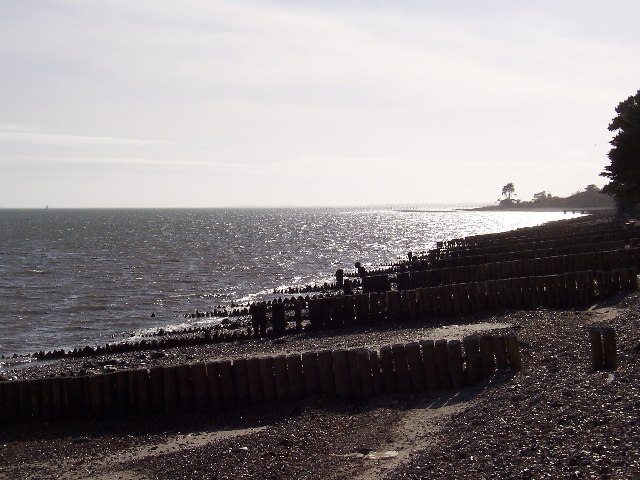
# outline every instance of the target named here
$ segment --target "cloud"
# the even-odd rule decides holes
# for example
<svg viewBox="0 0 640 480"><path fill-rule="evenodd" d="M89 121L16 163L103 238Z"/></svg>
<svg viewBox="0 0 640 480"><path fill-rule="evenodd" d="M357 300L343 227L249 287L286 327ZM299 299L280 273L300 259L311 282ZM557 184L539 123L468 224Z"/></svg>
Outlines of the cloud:
<svg viewBox="0 0 640 480"><path fill-rule="evenodd" d="M147 1L45 0L35 8L32 2L0 2L0 105L0 160L16 186L26 173L61 167L67 172L94 173L96 191L104 187L99 178L111 171L134 178L152 173L195 183L207 178L244 187L266 204L290 191L301 197L313 187L317 199L337 185L347 190L355 178L379 185L381 202L412 193L412 198L447 195L442 185L422 187L428 181L446 179L453 190L481 198L521 173L534 192L544 189L558 163L599 173L607 158L603 148L593 149L593 143L606 146L609 134L606 129L616 103L637 90L639 44L618 26L632 25L638 9L626 1L605 12L598 2L548 2L430 2L300 1L188 0L181 2L162 0ZM350 197L353 202L368 194L364 186ZM290 179L275 190L269 186L280 178ZM557 181L571 182L578 176L567 174ZM390 180L406 187L389 188Z"/></svg>
<svg viewBox="0 0 640 480"><path fill-rule="evenodd" d="M169 145L173 142L158 140L150 140L126 138L108 137L100 137L53 133L47 133L28 131L18 131L4 130L0 129L0 143L22 143L39 145L62 146L124 146L147 145Z"/></svg>
<svg viewBox="0 0 640 480"><path fill-rule="evenodd" d="M51 171L75 172L100 174L111 169L143 171L157 175L170 175L176 172L184 173L189 172L241 175L251 175L258 176L296 166L295 164L285 162L278 164L260 165L238 162L229 162L206 160L120 156L111 156L69 155L65 156L55 155L0 155L0 166L5 170L21 171L33 175L48 175Z"/></svg>

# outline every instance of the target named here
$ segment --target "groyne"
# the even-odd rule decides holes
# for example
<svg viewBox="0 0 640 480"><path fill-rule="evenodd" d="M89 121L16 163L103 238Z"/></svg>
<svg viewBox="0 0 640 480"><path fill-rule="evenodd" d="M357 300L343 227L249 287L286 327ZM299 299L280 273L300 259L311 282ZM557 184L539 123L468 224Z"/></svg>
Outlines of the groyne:
<svg viewBox="0 0 640 480"><path fill-rule="evenodd" d="M330 332L335 335L350 328L375 325L400 326L409 322L436 326L446 319L504 309L580 309L623 292L638 289L637 270L640 263L640 228L605 216L564 222L502 234L455 239L439 244L437 248L380 270L368 271L358 268L362 287L354 289L341 270L333 293L293 297L251 304L247 323L230 331L221 327L195 330L180 336L165 335L135 343L110 344L100 348L87 347L70 352L40 352L39 358L78 357L140 350L159 349L268 337L281 337L294 332ZM225 358L209 362L117 371L101 375L86 375L0 382L0 423L201 410L213 411L235 405L288 398L317 393L359 398L381 393L429 391L438 388L461 388L492 375L496 368L522 368L515 337L480 337L457 340L428 340L415 344L395 344L375 349L311 351L267 357Z"/></svg>
<svg viewBox="0 0 640 480"><path fill-rule="evenodd" d="M483 335L466 337L462 340L426 340L404 344L385 345L377 349L323 350L258 357L223 359L208 362L129 370L99 375L89 375L0 382L0 426L23 422L39 422L155 414L173 414L179 412L215 412L237 406L321 394L347 398L367 398L388 393L417 393L469 386L491 377L499 370L521 370L523 365L516 336Z"/></svg>
<svg viewBox="0 0 640 480"><path fill-rule="evenodd" d="M142 341L116 343L67 351L37 352L35 357L45 359L86 356L244 340L250 338L279 336L307 329L311 330L419 320L434 323L451 316L481 312L503 308L581 308L594 302L604 300L621 291L638 289L637 270L640 266L640 227L608 216L596 215L496 234L472 236L438 243L437 248L414 255L410 252L407 259L382 268L366 270L357 263L355 273L340 269L336 272L336 284L326 285L325 293L293 296L252 304L243 312L246 316L213 327L195 327L175 333L161 331ZM349 280L351 275L359 275L357 281Z"/></svg>

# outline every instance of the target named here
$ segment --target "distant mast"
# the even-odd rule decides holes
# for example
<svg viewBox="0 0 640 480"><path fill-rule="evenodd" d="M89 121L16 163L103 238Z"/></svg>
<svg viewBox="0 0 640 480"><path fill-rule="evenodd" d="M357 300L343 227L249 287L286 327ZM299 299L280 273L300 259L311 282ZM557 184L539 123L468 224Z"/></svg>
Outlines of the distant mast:
<svg viewBox="0 0 640 480"><path fill-rule="evenodd" d="M45 210L48 210L49 208L49 207L47 204L45 207Z"/></svg>

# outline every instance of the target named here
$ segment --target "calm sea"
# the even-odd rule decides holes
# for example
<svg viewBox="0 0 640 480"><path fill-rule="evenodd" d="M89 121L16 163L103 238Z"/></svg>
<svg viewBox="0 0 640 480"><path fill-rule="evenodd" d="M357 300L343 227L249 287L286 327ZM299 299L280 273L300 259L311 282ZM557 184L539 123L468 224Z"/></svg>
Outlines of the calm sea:
<svg viewBox="0 0 640 480"><path fill-rule="evenodd" d="M0 355L26 354L41 350L103 344L140 331L185 324L184 313L197 309L201 311L267 297L274 289L330 280L338 268L352 269L356 260L368 265L377 265L405 256L408 251L419 252L433 248L436 241L475 234L508 230L573 216L569 214L542 212L467 212L444 208L432 209L424 207L410 211L397 208L141 210L0 210Z"/></svg>

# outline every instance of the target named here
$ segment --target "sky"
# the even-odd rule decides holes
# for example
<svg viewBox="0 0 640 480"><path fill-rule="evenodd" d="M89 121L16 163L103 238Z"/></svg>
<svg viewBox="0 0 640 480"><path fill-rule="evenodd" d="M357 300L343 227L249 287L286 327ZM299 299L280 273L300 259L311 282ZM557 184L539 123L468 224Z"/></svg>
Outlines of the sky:
<svg viewBox="0 0 640 480"><path fill-rule="evenodd" d="M504 185L512 181L518 199L529 200L540 190L565 197L591 184L603 186L607 180L599 175L607 164L612 133L607 130L618 103L640 90L640 3L635 0L489 0L485 1L371 0L219 0L0 0L0 208L153 207L307 206L404 204L496 203Z"/></svg>

